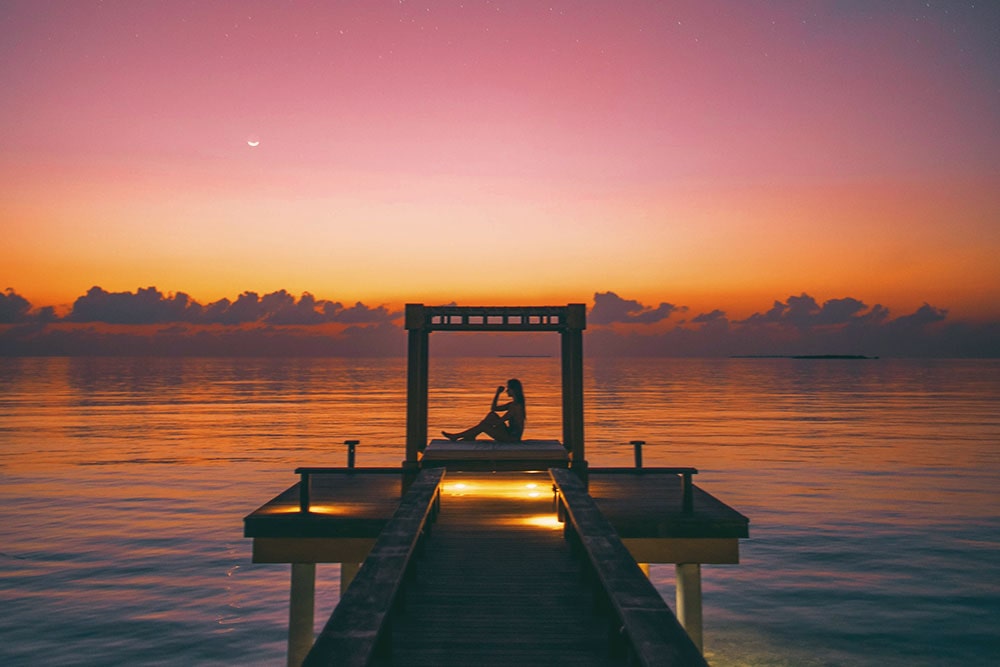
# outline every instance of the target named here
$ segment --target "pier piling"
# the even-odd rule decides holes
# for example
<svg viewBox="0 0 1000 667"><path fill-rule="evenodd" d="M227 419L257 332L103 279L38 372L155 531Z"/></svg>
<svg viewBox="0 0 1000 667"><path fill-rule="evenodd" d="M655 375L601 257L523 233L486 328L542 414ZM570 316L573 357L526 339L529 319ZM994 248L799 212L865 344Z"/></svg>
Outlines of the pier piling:
<svg viewBox="0 0 1000 667"><path fill-rule="evenodd" d="M699 651L703 650L702 598L701 585L701 565L697 563L678 563L676 567L676 613L679 621L693 641Z"/></svg>
<svg viewBox="0 0 1000 667"><path fill-rule="evenodd" d="M291 563L291 578L289 612L288 656L287 661L288 667L299 667L313 645L314 637L315 583L316 563Z"/></svg>

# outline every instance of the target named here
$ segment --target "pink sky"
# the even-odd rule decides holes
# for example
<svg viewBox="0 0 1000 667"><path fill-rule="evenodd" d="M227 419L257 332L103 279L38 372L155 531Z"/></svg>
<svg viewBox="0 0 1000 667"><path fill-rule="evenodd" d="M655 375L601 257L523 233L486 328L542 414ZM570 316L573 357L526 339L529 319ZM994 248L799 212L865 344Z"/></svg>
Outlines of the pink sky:
<svg viewBox="0 0 1000 667"><path fill-rule="evenodd" d="M208 301L250 290L306 292L343 301L499 303L588 301L598 291L744 315L801 291L824 299L848 296L909 311L926 301L968 318L1000 317L1000 12L984 3L842 2L233 2L6 2L0 10L0 230L0 281L39 305L68 303L95 284L113 291L152 285Z"/></svg>

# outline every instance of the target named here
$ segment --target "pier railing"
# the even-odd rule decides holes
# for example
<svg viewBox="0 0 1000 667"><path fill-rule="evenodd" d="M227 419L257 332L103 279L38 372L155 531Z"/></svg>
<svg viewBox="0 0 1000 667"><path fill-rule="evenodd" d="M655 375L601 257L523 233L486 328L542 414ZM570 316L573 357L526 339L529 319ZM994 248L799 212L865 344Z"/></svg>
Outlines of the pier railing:
<svg viewBox="0 0 1000 667"><path fill-rule="evenodd" d="M303 667L360 666L371 664L375 657L389 653L391 616L399 604L403 582L411 568L412 558L440 510L440 486L445 473L445 468L423 470L409 487L398 508L381 533L350 586L343 592L339 603L303 663Z"/></svg>
<svg viewBox="0 0 1000 667"><path fill-rule="evenodd" d="M590 472L608 475L634 476L646 474L665 475L679 475L681 482L681 507L684 514L689 515L693 513L694 503L694 486L692 476L698 473L698 469L691 467L644 467L638 465L634 468L593 468ZM641 462L641 454L637 457Z"/></svg>
<svg viewBox="0 0 1000 667"><path fill-rule="evenodd" d="M707 667L707 662L658 592L636 563L612 526L601 512L577 475L571 470L551 469L560 508L560 515L565 517L565 535L572 545L583 554L589 576L596 584L599 602L609 611L612 621L610 631L613 646L627 651L629 663L647 666L680 667L696 666Z"/></svg>

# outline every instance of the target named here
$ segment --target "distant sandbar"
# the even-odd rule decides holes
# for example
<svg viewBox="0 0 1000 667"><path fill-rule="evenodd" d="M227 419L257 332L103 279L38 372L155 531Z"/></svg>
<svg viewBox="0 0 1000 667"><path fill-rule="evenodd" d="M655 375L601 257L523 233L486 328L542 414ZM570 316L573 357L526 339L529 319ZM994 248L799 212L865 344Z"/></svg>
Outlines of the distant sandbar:
<svg viewBox="0 0 1000 667"><path fill-rule="evenodd" d="M774 358L797 359L829 359L852 360L864 360L879 359L879 356L853 355L829 354L823 355L733 355L729 358L773 359Z"/></svg>

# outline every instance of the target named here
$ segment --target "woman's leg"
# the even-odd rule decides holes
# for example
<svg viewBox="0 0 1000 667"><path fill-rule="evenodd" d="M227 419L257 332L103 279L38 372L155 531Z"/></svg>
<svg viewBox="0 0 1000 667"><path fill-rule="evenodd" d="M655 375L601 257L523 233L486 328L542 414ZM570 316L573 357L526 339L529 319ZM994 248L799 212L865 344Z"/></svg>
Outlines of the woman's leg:
<svg viewBox="0 0 1000 667"><path fill-rule="evenodd" d="M453 433L445 431L441 432L443 436L452 441L469 440L474 440L479 431L477 426L458 433Z"/></svg>
<svg viewBox="0 0 1000 667"><path fill-rule="evenodd" d="M480 424L483 432L496 441L505 442L512 440L506 424L496 413L491 412Z"/></svg>
<svg viewBox="0 0 1000 667"><path fill-rule="evenodd" d="M484 433L495 440L502 441L510 441L511 437L503 420L495 412L489 412L480 423L464 431L457 433L451 433L442 431L442 435L452 441L465 440L474 440L479 433Z"/></svg>

